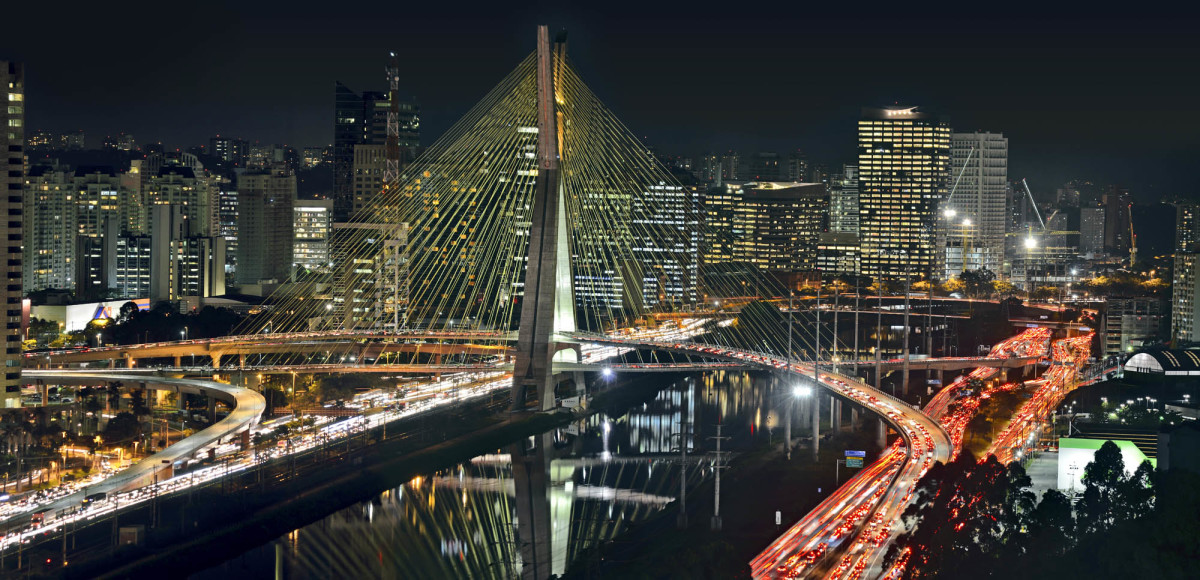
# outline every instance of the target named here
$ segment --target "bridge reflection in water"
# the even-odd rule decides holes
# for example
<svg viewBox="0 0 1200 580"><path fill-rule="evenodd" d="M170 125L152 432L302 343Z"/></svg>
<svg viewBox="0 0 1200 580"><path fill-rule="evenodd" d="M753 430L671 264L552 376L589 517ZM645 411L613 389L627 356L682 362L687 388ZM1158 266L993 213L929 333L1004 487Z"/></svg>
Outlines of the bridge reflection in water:
<svg viewBox="0 0 1200 580"><path fill-rule="evenodd" d="M279 571L286 578L543 578L563 573L570 563L598 542L609 541L636 522L646 519L678 498L680 470L677 435L683 421L691 434L686 468L689 488L712 476L710 449L718 420L733 439L723 444L735 452L768 439L775 414L769 407L785 390L761 375L721 371L678 379L657 375L637 379L649 389L672 379L656 396L619 417L593 416L577 425L547 433L402 484L368 501L335 513L231 561L192 576L202 580L266 576ZM712 504L710 495L690 498L690 502Z"/></svg>

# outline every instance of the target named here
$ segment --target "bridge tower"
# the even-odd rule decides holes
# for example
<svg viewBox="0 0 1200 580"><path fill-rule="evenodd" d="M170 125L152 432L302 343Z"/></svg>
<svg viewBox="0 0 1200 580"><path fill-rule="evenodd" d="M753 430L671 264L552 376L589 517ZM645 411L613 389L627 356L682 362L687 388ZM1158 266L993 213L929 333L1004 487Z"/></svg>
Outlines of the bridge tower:
<svg viewBox="0 0 1200 580"><path fill-rule="evenodd" d="M512 393L513 410L525 410L531 393L536 394L540 410L550 410L555 404L552 362L557 350L554 333L575 331L573 284L569 261L568 236L564 194L559 176L562 114L555 105L561 97L555 83L565 62L565 38L561 37L551 47L547 25L538 26L537 64L538 172L535 183L529 244L526 263L524 292L514 365ZM573 355L572 351L564 351L564 355Z"/></svg>

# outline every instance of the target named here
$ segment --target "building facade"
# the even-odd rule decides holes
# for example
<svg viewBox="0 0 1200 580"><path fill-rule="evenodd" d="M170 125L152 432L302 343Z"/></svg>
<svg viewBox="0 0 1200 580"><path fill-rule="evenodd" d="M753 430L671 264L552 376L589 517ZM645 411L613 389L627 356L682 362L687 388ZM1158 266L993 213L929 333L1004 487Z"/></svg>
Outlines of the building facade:
<svg viewBox="0 0 1200 580"><path fill-rule="evenodd" d="M960 274L965 270L989 269L997 274L1001 272L1005 249L1008 141L1002 134L982 132L969 133L954 133L951 137L951 190L941 204L939 235L938 239L943 267L942 278L948 279Z"/></svg>
<svg viewBox="0 0 1200 580"><path fill-rule="evenodd" d="M858 125L859 211L862 274L869 276L901 277L908 275L934 274L937 265L935 228L939 202L945 194L950 164L951 132L949 126L934 115L918 112L915 107L889 107L880 109L866 108Z"/></svg>
<svg viewBox="0 0 1200 580"><path fill-rule="evenodd" d="M255 284L265 280L286 281L291 277L293 262L296 185L296 175L285 166L279 165L267 170L240 174L238 180L238 247L236 275L239 285Z"/></svg>
<svg viewBox="0 0 1200 580"><path fill-rule="evenodd" d="M296 200L294 207L294 230L293 261L299 266L307 270L326 271L330 268L329 243L333 200L328 199L320 200Z"/></svg>
<svg viewBox="0 0 1200 580"><path fill-rule="evenodd" d="M852 234L858 237L859 231L859 183L858 166L844 165L841 172L830 177L830 207L829 228L830 232L842 234Z"/></svg>
<svg viewBox="0 0 1200 580"><path fill-rule="evenodd" d="M1155 342L1164 318L1163 306L1161 300L1151 297L1118 298L1110 297L1106 303L1105 332L1105 355L1109 356L1132 352Z"/></svg>
<svg viewBox="0 0 1200 580"><path fill-rule="evenodd" d="M1104 253L1105 219L1105 211L1103 207L1081 207L1080 212L1080 233L1079 252L1084 255L1096 256Z"/></svg>
<svg viewBox="0 0 1200 580"><path fill-rule="evenodd" d="M3 230L6 242L6 272L4 343L4 388L2 406L8 408L21 406L20 385L22 357L21 346L22 342L23 256L23 224L24 188L25 106L24 67L22 63L0 60L0 85L6 98L5 107L0 110L0 149L5 157L7 169L2 181L7 192L0 207L7 217Z"/></svg>
<svg viewBox="0 0 1200 580"><path fill-rule="evenodd" d="M753 264L761 270L780 272L795 272L815 269L817 244L820 234L825 231L829 205L829 197L823 184L772 182L757 182L745 185L741 201L734 208L734 253L737 260Z"/></svg>

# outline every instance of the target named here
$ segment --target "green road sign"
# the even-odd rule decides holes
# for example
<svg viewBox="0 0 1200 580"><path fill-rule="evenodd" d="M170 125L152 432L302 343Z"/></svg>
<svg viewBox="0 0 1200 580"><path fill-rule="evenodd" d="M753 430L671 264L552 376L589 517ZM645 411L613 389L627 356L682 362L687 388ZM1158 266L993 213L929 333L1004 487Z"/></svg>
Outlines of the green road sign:
<svg viewBox="0 0 1200 580"><path fill-rule="evenodd" d="M845 461L846 467L851 468L861 468L863 465L863 459L855 457L847 457Z"/></svg>

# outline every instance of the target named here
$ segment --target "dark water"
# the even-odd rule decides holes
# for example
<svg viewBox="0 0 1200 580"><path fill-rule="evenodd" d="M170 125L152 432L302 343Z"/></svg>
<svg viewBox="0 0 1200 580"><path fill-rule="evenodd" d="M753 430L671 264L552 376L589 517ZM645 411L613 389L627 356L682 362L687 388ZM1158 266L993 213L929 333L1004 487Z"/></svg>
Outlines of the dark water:
<svg viewBox="0 0 1200 580"><path fill-rule="evenodd" d="M618 417L596 416L430 474L399 483L371 500L335 513L222 564L191 576L199 580L278 577L297 579L356 578L519 578L523 567L538 567L541 577L562 573L574 558L598 542L609 541L633 523L651 516L679 497L681 465L685 466L689 488L712 476L715 425L722 423L723 449L736 452L781 435L769 406L787 391L766 377L744 373L714 372L674 381L660 390L655 399ZM687 463L680 462L679 445L681 421L689 433ZM652 379L643 379L644 388L660 388ZM710 497L688 497L688 501L712 502Z"/></svg>

